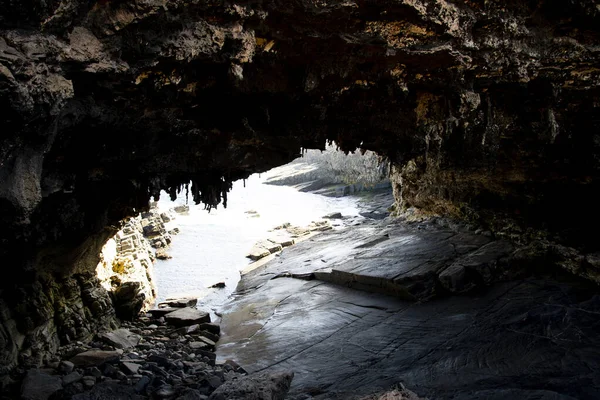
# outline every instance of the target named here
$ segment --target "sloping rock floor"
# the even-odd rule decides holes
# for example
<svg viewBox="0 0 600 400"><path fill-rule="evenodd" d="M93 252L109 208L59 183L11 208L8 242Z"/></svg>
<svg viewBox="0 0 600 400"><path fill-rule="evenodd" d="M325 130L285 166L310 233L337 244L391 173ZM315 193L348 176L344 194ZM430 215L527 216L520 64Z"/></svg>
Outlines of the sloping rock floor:
<svg viewBox="0 0 600 400"><path fill-rule="evenodd" d="M367 219L360 225L347 230L329 231L285 250L276 259L244 275L238 287L236 299L223 309L222 336L217 346L218 360L233 358L249 372L294 371L295 375L288 399L354 399L402 384L420 396L434 399L600 399L600 298L597 286L576 278L547 262L528 269L532 259L528 251L484 232L474 232L464 226L439 219L411 223L387 218L382 220Z"/></svg>

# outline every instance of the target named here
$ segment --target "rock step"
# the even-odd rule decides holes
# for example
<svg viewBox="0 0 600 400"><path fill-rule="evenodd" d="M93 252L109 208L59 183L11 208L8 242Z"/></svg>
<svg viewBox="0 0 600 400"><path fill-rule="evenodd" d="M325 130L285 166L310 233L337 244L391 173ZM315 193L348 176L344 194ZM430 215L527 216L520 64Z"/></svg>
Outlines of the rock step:
<svg viewBox="0 0 600 400"><path fill-rule="evenodd" d="M479 285L492 282L493 278L508 273L510 264L509 260L514 248L509 242L498 240L482 245L457 257L442 253L443 247L438 247L439 253L424 257L421 253L406 259L393 260L382 258L355 258L328 268L315 271L311 274L295 274L285 273L275 277L311 278L359 290L388 295L408 300L426 300L440 290L453 293L467 292ZM388 240L387 238L380 238L356 248L368 248Z"/></svg>
<svg viewBox="0 0 600 400"><path fill-rule="evenodd" d="M418 298L410 292L409 288L405 285L386 278L380 277L357 274L350 272L333 269L329 271L318 271L314 272L315 279L363 291L388 295L412 301Z"/></svg>

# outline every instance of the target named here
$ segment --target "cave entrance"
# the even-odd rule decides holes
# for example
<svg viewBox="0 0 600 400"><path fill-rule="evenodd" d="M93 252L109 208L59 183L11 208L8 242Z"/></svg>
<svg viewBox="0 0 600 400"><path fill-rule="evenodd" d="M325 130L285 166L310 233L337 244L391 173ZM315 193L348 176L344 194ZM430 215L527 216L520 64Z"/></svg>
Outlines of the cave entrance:
<svg viewBox="0 0 600 400"><path fill-rule="evenodd" d="M363 204L373 189L391 191L387 175L387 165L373 152L344 154L331 144L325 151L307 149L301 157L288 164L234 183L230 193L227 208L221 206L207 212L202 204L194 205L183 195L172 201L166 193L162 193L159 201L153 203L150 212L139 215L137 230L141 228L147 241L154 247L157 258L153 266L148 260L137 267L148 270L146 278L139 271L126 278L127 273L136 269L127 263L119 261L118 250L131 255L134 248L141 246L141 239L125 239L135 233L136 226L130 226L126 233L120 231L110 249L113 260L112 265L103 265L99 270L106 287L110 284L114 288L129 279L150 280L145 291L145 309L175 298L197 298L199 307L212 312L213 321L218 315L218 309L235 291L242 270L258 266L276 257L283 248L313 236L321 230L339 229L357 222L364 210ZM102 258L110 261L110 255Z"/></svg>

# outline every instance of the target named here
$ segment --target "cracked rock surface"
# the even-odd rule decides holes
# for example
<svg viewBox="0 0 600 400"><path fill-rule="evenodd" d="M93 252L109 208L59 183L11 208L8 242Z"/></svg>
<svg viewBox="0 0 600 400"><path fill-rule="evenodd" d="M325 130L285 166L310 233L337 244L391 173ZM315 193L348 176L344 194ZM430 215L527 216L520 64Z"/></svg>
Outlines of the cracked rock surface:
<svg viewBox="0 0 600 400"><path fill-rule="evenodd" d="M222 336L217 347L218 358L233 357L249 372L267 372L281 368L295 371L289 399L357 399L402 383L420 396L435 399L594 399L600 395L600 382L595 369L600 359L597 315L600 311L600 300L594 285L567 277L564 271L548 261L541 272L521 269L519 251L506 241L473 233L463 226L429 221L402 224L387 219L340 231L327 232L285 250L280 258L244 275L238 287L238 297L223 309Z"/></svg>

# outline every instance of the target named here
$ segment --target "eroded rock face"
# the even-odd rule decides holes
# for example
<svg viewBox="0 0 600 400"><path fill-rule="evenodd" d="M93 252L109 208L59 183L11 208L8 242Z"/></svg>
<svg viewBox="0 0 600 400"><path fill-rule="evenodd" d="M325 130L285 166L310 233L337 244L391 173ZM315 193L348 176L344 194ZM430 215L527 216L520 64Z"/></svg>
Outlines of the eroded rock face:
<svg viewBox="0 0 600 400"><path fill-rule="evenodd" d="M11 262L15 275L2 281L2 346L7 349L24 347L21 335L47 325L36 309L57 313L59 304L46 283L76 279L81 290L100 290L98 282L87 289L79 282L95 269L102 244L119 229L117 222L146 208L150 198L164 188L173 196L191 180L190 197L211 207L225 200L231 181L286 163L300 153L301 147L322 148L328 138L347 151L360 146L390 157L398 208L446 214L477 220L505 233L557 240L592 251L587 229L600 221L596 206L600 157L600 10L595 2L423 0L382 1L213 2L152 0L120 2L71 0L14 2L0 1L0 191L0 257ZM28 294L24 314L19 313L14 293ZM98 314L83 314L82 327Z"/></svg>

